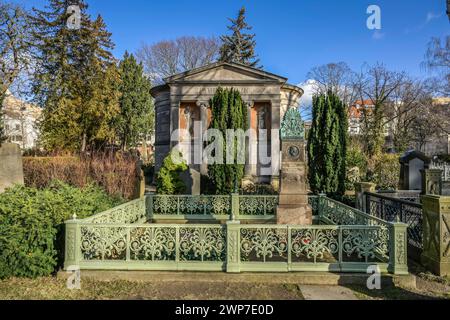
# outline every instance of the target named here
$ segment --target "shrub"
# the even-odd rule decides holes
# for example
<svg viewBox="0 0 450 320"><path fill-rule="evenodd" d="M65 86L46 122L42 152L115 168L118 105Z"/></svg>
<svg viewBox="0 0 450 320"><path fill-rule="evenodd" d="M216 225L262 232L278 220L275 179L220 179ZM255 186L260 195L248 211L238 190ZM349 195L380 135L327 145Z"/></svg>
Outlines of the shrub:
<svg viewBox="0 0 450 320"><path fill-rule="evenodd" d="M73 186L83 188L88 185L93 183L105 189L109 195L122 197L128 199L132 199L134 195L138 177L136 164L137 158L130 155L118 153L104 153L85 156L28 157L23 158L25 186L34 187L41 189L47 187L55 180L60 180Z"/></svg>
<svg viewBox="0 0 450 320"><path fill-rule="evenodd" d="M272 185L264 184L255 184L251 183L242 188L242 193L245 195L277 195L278 193L274 189Z"/></svg>
<svg viewBox="0 0 450 320"><path fill-rule="evenodd" d="M160 169L158 174L156 183L157 185L157 192L160 194L180 194L186 191L186 187L184 183L180 177L180 174L188 169L186 162L182 159L182 155L180 151L172 150L167 157L163 160L163 165Z"/></svg>
<svg viewBox="0 0 450 320"><path fill-rule="evenodd" d="M78 218L83 218L108 209L122 203L121 199L109 197L106 193L96 186L89 185L84 188L75 188L61 182L52 182L49 187L42 190L30 187L16 186L5 191L0 197L0 278L13 276L24 277L32 277L45 276L51 274L62 260L63 252L63 222L76 214Z"/></svg>
<svg viewBox="0 0 450 320"><path fill-rule="evenodd" d="M346 190L354 190L354 184L361 181L366 178L367 166L367 158L363 151L357 146L351 146L347 149L346 158L346 163L347 167L346 174Z"/></svg>
<svg viewBox="0 0 450 320"><path fill-rule="evenodd" d="M371 181L377 184L377 189L386 190L396 190L398 187L400 174L400 170L399 155L395 154L381 154L374 157L374 165L373 176L369 177Z"/></svg>

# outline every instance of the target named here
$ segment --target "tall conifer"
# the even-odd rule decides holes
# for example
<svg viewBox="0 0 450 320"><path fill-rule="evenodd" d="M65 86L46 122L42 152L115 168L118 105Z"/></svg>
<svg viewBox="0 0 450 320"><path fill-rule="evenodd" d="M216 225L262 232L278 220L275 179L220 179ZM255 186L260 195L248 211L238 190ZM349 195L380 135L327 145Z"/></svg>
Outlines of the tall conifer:
<svg viewBox="0 0 450 320"><path fill-rule="evenodd" d="M256 42L255 39L255 34L245 33L246 29L248 31L252 29L245 20L245 7L242 7L239 12L237 19L229 19L232 25L227 28L233 33L229 35L220 36L223 43L220 52L220 61L231 62L235 62L251 66L252 67L258 67L259 61L255 53Z"/></svg>
<svg viewBox="0 0 450 320"><path fill-rule="evenodd" d="M142 63L138 64L134 56L126 52L120 64L119 68L122 81L120 87L121 96L120 101L120 113L117 118L117 126L118 136L121 142L121 145L124 150L128 147L134 147L140 142L144 141L153 133L154 127L154 108L152 98L150 94L151 84L149 79L144 75Z"/></svg>
<svg viewBox="0 0 450 320"><path fill-rule="evenodd" d="M324 192L332 196L342 196L345 192L346 156L347 134L348 124L345 106L335 94L330 92L326 95L315 96L313 100L313 116L312 125L308 139L309 181L311 190L315 193Z"/></svg>
<svg viewBox="0 0 450 320"><path fill-rule="evenodd" d="M238 150L238 138L235 136L233 149L227 151L234 155L234 164L226 164L227 148L231 148L233 144L227 144L226 137L226 133L227 129L231 129L236 130L241 129L245 132L248 126L247 115L247 110L238 90L218 88L215 95L212 100L212 116L211 129L217 129L221 132L224 139L223 150L224 159L224 164L214 164L208 165L208 174L217 194L228 194L235 191L235 188L240 186L240 183L244 174L244 170L245 164L238 164L238 154L246 151L245 147Z"/></svg>

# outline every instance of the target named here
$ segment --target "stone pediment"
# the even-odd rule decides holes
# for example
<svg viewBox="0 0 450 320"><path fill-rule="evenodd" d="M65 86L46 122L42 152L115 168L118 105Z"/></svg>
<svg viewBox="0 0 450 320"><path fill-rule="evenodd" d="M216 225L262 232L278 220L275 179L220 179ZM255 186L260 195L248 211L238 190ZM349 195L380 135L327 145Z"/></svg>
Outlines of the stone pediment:
<svg viewBox="0 0 450 320"><path fill-rule="evenodd" d="M270 82L284 84L287 80L286 78L269 73L262 70L243 65L242 64L218 62L199 68L188 71L165 79L165 83L192 82L250 82L254 83L263 82L265 83Z"/></svg>

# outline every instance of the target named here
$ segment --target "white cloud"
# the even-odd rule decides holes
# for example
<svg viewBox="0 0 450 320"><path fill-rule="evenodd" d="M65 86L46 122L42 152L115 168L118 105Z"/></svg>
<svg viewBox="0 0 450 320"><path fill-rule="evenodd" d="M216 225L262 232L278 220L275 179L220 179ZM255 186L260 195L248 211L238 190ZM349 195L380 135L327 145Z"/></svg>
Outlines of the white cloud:
<svg viewBox="0 0 450 320"><path fill-rule="evenodd" d="M302 83L298 85L298 86L304 90L304 93L300 100L300 108L305 109L310 108L312 105L312 100L316 81L312 79L309 79Z"/></svg>
<svg viewBox="0 0 450 320"><path fill-rule="evenodd" d="M436 14L432 12L428 12L427 15L426 19L426 23L428 23L432 21L432 20L439 19L442 15L442 13L438 14Z"/></svg>

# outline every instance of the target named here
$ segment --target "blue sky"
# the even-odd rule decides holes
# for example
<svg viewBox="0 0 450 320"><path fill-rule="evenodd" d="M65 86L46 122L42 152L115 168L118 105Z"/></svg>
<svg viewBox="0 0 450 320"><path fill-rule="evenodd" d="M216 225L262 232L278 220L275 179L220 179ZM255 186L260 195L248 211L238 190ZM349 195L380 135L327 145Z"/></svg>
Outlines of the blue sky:
<svg viewBox="0 0 450 320"><path fill-rule="evenodd" d="M432 36L442 37L450 34L450 24L445 12L446 0L279 0L217 0L201 1L97 0L87 0L90 6L89 10L92 15L101 14L105 20L116 44L115 55L120 58L126 50L135 52L143 42L150 43L186 35L205 36L220 35L226 32L227 17L235 17L242 4L247 8L247 20L256 34L257 51L265 70L288 77L290 82L296 84L306 80L306 74L312 67L330 62L344 61L357 71L364 62L373 63L379 60L394 70L404 70L416 77L422 77L426 75L420 67L427 43ZM372 4L380 5L382 15L382 30L375 32L366 28L367 13L366 8ZM28 6L42 7L45 0L21 0Z"/></svg>

